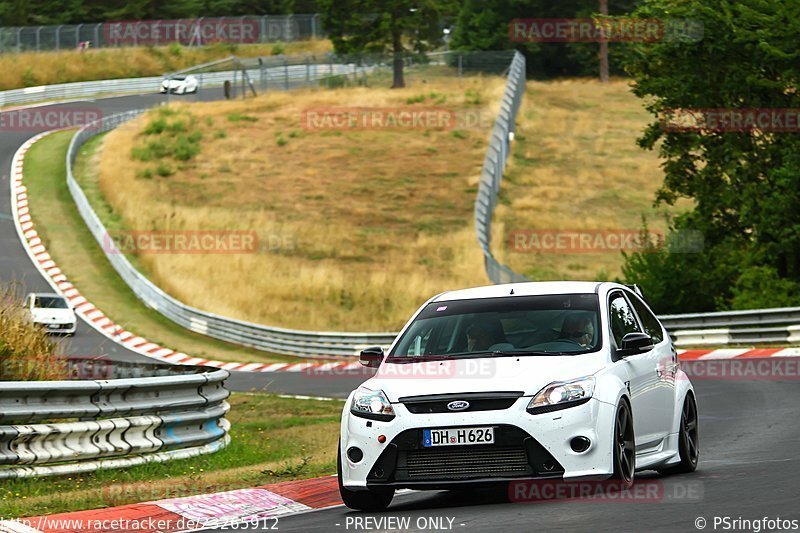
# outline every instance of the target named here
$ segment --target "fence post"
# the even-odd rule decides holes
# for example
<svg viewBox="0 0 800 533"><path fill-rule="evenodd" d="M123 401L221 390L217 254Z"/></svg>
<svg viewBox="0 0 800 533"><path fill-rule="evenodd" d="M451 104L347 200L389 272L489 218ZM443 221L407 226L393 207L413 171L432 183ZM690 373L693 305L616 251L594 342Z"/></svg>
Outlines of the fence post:
<svg viewBox="0 0 800 533"><path fill-rule="evenodd" d="M16 40L17 42L16 47L18 52L21 51L21 33L23 29L22 27L21 27L17 29L16 36Z"/></svg>
<svg viewBox="0 0 800 533"><path fill-rule="evenodd" d="M458 59L458 76L462 78L463 70L463 64L462 62L463 58L463 54L459 52Z"/></svg>
<svg viewBox="0 0 800 533"><path fill-rule="evenodd" d="M285 77L284 84L285 90L289 90L289 78L288 63L288 59L284 57L284 75L285 73L284 79Z"/></svg>
<svg viewBox="0 0 800 533"><path fill-rule="evenodd" d="M94 46L96 47L100 47L100 42L99 31L101 24L102 23L98 23L95 27L94 32L95 37L95 41Z"/></svg>
<svg viewBox="0 0 800 533"><path fill-rule="evenodd" d="M41 31L43 28L42 26L38 26L36 32L36 51L39 52L40 50L40 35Z"/></svg>
<svg viewBox="0 0 800 533"><path fill-rule="evenodd" d="M314 14L312 17L312 39L314 40L318 39L319 34L318 29L319 18L319 14Z"/></svg>
<svg viewBox="0 0 800 533"><path fill-rule="evenodd" d="M261 43L265 43L267 38L267 16L265 15L261 17L260 26L261 33L260 37L260 41Z"/></svg>
<svg viewBox="0 0 800 533"><path fill-rule="evenodd" d="M83 25L84 24L78 24L75 31L75 48L78 48L80 45L80 31Z"/></svg>
<svg viewBox="0 0 800 533"><path fill-rule="evenodd" d="M60 51L60 32L63 25L59 25L56 27L55 34L55 39L56 51Z"/></svg>

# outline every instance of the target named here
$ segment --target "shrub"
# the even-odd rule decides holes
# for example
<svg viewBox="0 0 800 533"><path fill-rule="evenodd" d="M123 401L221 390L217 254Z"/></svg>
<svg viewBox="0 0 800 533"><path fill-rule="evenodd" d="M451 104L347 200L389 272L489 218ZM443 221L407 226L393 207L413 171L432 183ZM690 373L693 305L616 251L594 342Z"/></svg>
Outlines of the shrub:
<svg viewBox="0 0 800 533"><path fill-rule="evenodd" d="M156 173L161 177L167 177L171 176L174 172L173 168L169 164L165 163L160 163L156 169Z"/></svg>
<svg viewBox="0 0 800 533"><path fill-rule="evenodd" d="M800 284L780 277L776 269L769 266L753 266L744 270L737 280L732 290L731 309L735 310L758 309L777 307L790 307L798 305L798 294L800 294Z"/></svg>

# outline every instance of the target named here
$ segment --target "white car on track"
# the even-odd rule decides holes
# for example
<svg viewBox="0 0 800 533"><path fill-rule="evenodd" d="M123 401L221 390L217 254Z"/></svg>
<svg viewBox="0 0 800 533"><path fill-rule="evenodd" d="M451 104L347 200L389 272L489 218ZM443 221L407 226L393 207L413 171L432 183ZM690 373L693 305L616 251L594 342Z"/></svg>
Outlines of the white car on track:
<svg viewBox="0 0 800 533"><path fill-rule="evenodd" d="M77 319L74 311L63 296L52 293L30 293L25 297L24 306L30 320L34 323L41 326L49 333L75 335Z"/></svg>
<svg viewBox="0 0 800 533"><path fill-rule="evenodd" d="M636 471L651 469L664 473L692 472L699 458L697 408L692 384L680 367L670 337L635 289L614 283L576 282L541 282L490 286L443 293L426 302L408 322L385 356L379 347L361 353L361 364L378 367L377 373L349 396L343 412L338 454L339 487L343 501L349 508L374 511L388 507L397 488L446 489L538 479L566 480L609 479L629 487Z"/></svg>
<svg viewBox="0 0 800 533"><path fill-rule="evenodd" d="M199 83L196 77L191 75L178 75L173 77L164 79L161 85L160 91L163 95L168 92L181 95L184 94L196 93L199 87Z"/></svg>

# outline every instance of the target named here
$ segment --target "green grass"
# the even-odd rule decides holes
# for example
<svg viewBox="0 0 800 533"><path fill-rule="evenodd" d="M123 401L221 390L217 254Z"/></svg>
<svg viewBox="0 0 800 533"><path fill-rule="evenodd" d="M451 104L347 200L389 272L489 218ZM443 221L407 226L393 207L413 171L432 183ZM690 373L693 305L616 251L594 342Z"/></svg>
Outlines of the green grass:
<svg viewBox="0 0 800 533"><path fill-rule="evenodd" d="M150 464L117 470L110 470L81 475L4 481L0 486L0 517L22 517L114 506L202 493L248 488L269 483L335 474L336 448L342 403L337 401L297 400L268 395L243 393L230 396L231 409L228 418L232 425L230 446L214 454L160 464Z"/></svg>
<svg viewBox="0 0 800 533"><path fill-rule="evenodd" d="M298 361L298 358L253 350L209 338L182 328L143 304L119 277L90 233L76 208L66 185L65 153L74 131L54 133L36 143L25 157L24 169L31 213L36 227L54 261L81 293L115 322L157 344L194 356L239 362L277 362ZM109 205L103 200L90 164L103 137L97 137L82 147L75 169L76 175L91 204L110 231L121 228L120 219Z"/></svg>

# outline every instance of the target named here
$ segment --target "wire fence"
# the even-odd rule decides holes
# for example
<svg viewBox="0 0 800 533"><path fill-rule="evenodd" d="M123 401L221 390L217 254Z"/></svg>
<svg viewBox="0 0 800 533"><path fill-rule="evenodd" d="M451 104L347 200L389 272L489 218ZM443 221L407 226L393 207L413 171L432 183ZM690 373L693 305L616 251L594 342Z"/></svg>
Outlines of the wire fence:
<svg viewBox="0 0 800 533"><path fill-rule="evenodd" d="M0 53L31 51L40 51L133 46L161 46L175 43L188 46L211 44L220 42L242 44L288 42L321 38L325 36L320 14L299 14L295 15L276 15L162 20L124 21L67 25L8 27L0 27Z"/></svg>

